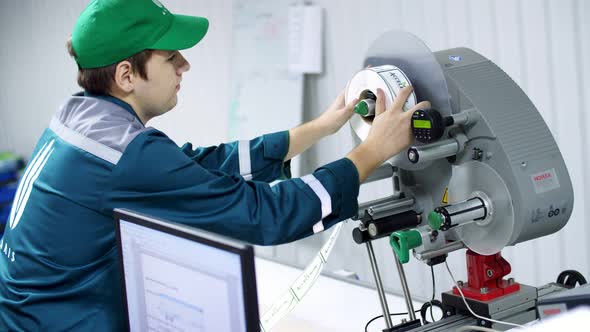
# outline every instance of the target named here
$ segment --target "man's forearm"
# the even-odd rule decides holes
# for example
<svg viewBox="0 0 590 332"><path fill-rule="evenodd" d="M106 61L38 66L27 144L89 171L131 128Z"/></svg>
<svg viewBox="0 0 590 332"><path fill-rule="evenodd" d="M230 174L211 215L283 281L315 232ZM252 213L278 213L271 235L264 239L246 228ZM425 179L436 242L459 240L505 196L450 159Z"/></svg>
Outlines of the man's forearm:
<svg viewBox="0 0 590 332"><path fill-rule="evenodd" d="M289 149L285 161L301 153L314 144L322 138L330 134L329 130L322 128L318 121L314 120L297 127L289 130L290 140ZM351 151L346 157L351 160L358 170L360 183L362 182L379 166L384 162L376 156L380 155L371 149L371 144L361 144Z"/></svg>
<svg viewBox="0 0 590 332"><path fill-rule="evenodd" d="M289 130L289 147L288 152L284 160L286 161L303 152L321 139L329 134L329 129L324 128L317 120L313 120Z"/></svg>
<svg viewBox="0 0 590 332"><path fill-rule="evenodd" d="M377 153L371 149L371 145L362 143L348 153L346 157L351 160L356 167L359 175L359 181L360 183L364 182L371 173L385 161L379 158Z"/></svg>

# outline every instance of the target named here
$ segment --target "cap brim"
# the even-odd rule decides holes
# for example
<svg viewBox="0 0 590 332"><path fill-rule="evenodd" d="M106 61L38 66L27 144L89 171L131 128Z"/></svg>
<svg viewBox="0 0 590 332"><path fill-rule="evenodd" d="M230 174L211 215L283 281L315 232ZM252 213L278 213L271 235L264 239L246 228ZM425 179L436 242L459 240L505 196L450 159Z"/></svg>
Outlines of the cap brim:
<svg viewBox="0 0 590 332"><path fill-rule="evenodd" d="M148 48L162 50L182 50L192 47L198 43L206 34L209 26L209 22L206 18L193 16L179 15L174 14L174 18L168 30L161 38Z"/></svg>

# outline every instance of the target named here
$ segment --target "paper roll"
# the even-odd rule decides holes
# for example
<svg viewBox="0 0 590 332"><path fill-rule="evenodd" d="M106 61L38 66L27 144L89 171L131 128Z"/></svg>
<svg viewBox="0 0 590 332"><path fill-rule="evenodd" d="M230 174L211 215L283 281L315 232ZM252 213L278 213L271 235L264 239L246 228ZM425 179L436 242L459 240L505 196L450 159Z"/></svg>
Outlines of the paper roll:
<svg viewBox="0 0 590 332"><path fill-rule="evenodd" d="M384 65L380 66L364 69L355 74L348 84L345 93L345 103L348 104L355 98L364 99L367 90L371 91L373 94L377 95L377 89L382 89L385 94L385 103L386 109L389 109L402 88L411 84L409 78L398 68L392 65ZM373 118L369 117L364 118L358 114L354 114L350 121L353 130L361 141L365 140L370 129ZM403 109L407 110L416 105L416 96L413 91L404 105Z"/></svg>

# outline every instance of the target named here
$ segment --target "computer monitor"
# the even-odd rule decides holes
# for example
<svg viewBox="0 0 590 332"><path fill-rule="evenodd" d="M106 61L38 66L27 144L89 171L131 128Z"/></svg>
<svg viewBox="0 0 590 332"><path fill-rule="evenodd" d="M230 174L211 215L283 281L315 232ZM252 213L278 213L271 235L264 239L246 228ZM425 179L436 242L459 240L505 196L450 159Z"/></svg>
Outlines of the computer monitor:
<svg viewBox="0 0 590 332"><path fill-rule="evenodd" d="M123 209L115 209L115 216L117 240L122 274L123 294L130 331L178 331L219 332L260 331L253 251L252 246L190 227Z"/></svg>

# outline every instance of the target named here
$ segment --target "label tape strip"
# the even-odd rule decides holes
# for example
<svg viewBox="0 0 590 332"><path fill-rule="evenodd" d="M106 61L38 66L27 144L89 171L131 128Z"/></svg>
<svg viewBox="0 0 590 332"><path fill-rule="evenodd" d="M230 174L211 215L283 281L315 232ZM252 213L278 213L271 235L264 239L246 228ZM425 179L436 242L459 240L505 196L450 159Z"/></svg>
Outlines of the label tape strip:
<svg viewBox="0 0 590 332"><path fill-rule="evenodd" d="M268 332L284 317L294 309L297 305L306 295L318 279L335 244L342 227L344 221L336 225L330 237L303 272L279 298L273 304L262 316L260 322L261 332Z"/></svg>

